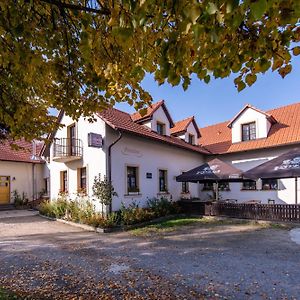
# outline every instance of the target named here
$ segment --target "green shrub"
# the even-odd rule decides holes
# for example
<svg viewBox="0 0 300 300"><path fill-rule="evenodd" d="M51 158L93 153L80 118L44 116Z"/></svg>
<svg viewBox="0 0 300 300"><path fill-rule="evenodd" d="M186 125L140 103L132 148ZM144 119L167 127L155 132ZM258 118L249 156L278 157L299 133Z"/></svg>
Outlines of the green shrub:
<svg viewBox="0 0 300 300"><path fill-rule="evenodd" d="M114 227L118 225L119 221L118 215L116 213L112 213L107 216L103 216L102 214L98 213L94 213L94 214L90 216L85 220L85 224L87 224L94 227L109 228L110 228Z"/></svg>
<svg viewBox="0 0 300 300"><path fill-rule="evenodd" d="M42 202L39 206L39 212L43 215L50 217L56 217L55 214L54 210L53 209L53 205L52 203L48 201L46 201Z"/></svg>
<svg viewBox="0 0 300 300"><path fill-rule="evenodd" d="M159 198L161 199L156 198L152 198L147 201L147 205L149 208L149 209L153 211L155 216L158 217L160 217L172 214L176 214L180 212L180 209L177 203L175 202L169 201L168 199L164 198Z"/></svg>
<svg viewBox="0 0 300 300"><path fill-rule="evenodd" d="M150 220L155 217L155 215L151 209L145 208L140 208L136 202L131 203L127 208L122 202L122 204L120 212L121 218L121 222L126 225L130 225L143 222Z"/></svg>

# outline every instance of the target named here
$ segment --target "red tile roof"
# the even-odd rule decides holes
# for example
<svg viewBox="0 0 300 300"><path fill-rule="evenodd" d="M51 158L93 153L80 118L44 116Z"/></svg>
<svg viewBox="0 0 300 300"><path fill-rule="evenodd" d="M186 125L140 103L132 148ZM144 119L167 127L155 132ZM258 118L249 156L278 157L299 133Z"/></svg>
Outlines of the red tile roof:
<svg viewBox="0 0 300 300"><path fill-rule="evenodd" d="M186 131L187 128L190 123L194 118L193 116L191 117L189 117L183 120L179 121L175 123L173 128L171 128L171 134L175 134L181 132Z"/></svg>
<svg viewBox="0 0 300 300"><path fill-rule="evenodd" d="M201 138L199 139L199 143L214 154L222 154L246 151L269 148L286 145L300 143L300 103L297 103L268 111L267 114L271 115L276 121L276 123L272 125L267 138L264 138L250 141L246 141L233 144L231 138L231 129L227 127L228 121L203 128L200 128Z"/></svg>
<svg viewBox="0 0 300 300"><path fill-rule="evenodd" d="M154 140L188 150L190 150L201 153L205 154L209 154L209 152L203 148L199 146L189 144L182 140L178 138L170 136L161 135L153 131L146 126L138 124L132 120L132 118L130 114L121 111L113 108L108 108L110 109L105 110L97 115L104 120L108 125L115 129L146 138Z"/></svg>
<svg viewBox="0 0 300 300"><path fill-rule="evenodd" d="M138 121L142 119L146 119L152 116L155 111L164 103L164 100L162 100L160 101L155 103L148 107L147 106L147 111L145 115L143 116L138 112L131 114L131 117L133 121Z"/></svg>
<svg viewBox="0 0 300 300"><path fill-rule="evenodd" d="M20 140L16 141L4 141L0 142L0 161L8 161L23 162L27 162L31 163L33 162L38 163L42 163L44 162L40 158L36 160L32 160L32 155L33 153L32 148L33 146L31 142L28 142L24 140ZM42 146L42 143L38 143L36 147L36 152L38 155ZM21 148L15 149L11 147L12 144L16 145Z"/></svg>
<svg viewBox="0 0 300 300"><path fill-rule="evenodd" d="M148 120L152 119L152 117L156 110L158 110L158 108L162 107L170 123L171 128L173 125L174 127L174 123L170 115L164 102L164 99L153 104L147 108L147 111L145 115L143 116L138 112L131 114L131 117L134 122L141 123Z"/></svg>
<svg viewBox="0 0 300 300"><path fill-rule="evenodd" d="M176 135L177 135L186 131L190 123L193 122L194 125L197 132L198 138L200 137L200 133L197 125L195 121L194 116L192 116L180 121L179 121L175 123L173 128L171 128L171 134Z"/></svg>

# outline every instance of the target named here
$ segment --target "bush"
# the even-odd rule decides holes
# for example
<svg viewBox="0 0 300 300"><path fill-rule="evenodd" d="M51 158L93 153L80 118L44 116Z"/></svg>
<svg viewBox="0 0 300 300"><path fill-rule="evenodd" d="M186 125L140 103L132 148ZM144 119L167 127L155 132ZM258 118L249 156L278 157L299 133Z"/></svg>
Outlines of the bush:
<svg viewBox="0 0 300 300"><path fill-rule="evenodd" d="M61 198L55 201L49 201L51 202L46 201L41 203L39 207L39 209L40 213L49 217L51 217L60 218L65 217L68 206L68 204L67 200Z"/></svg>
<svg viewBox="0 0 300 300"><path fill-rule="evenodd" d="M140 208L136 202L131 203L127 208L122 202L122 204L120 212L121 218L121 222L126 225L130 225L147 221L152 219L155 215L151 209L145 208Z"/></svg>
<svg viewBox="0 0 300 300"><path fill-rule="evenodd" d="M154 198L147 201L148 208L141 208L137 202L133 202L127 207L122 203L120 211L110 214L106 216L95 211L95 208L92 202L82 197L78 197L74 200L70 200L65 196L63 195L55 201L41 203L40 208L39 207L40 213L50 217L61 218L68 220L85 224L96 227L109 228L117 226L118 224L131 225L148 221L154 218L179 213L180 209L176 202L175 203L163 198L160 199Z"/></svg>
<svg viewBox="0 0 300 300"><path fill-rule="evenodd" d="M51 202L45 201L43 202L39 205L39 212L43 215L50 217L56 217L55 214L54 210L53 209L53 204Z"/></svg>
<svg viewBox="0 0 300 300"><path fill-rule="evenodd" d="M147 201L147 205L153 212L156 217L160 217L165 216L171 214L176 214L180 212L180 209L177 203L175 202L170 201L167 199L163 198L157 199L159 198L152 198Z"/></svg>

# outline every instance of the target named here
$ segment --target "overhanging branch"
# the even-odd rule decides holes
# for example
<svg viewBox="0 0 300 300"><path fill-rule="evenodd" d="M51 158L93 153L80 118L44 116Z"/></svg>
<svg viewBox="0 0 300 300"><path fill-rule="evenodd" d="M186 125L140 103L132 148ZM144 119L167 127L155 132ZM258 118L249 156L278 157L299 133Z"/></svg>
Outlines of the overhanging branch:
<svg viewBox="0 0 300 300"><path fill-rule="evenodd" d="M107 9L106 8L102 8L98 9L84 6L68 3L62 2L58 0L39 0L42 2L48 3L48 4L57 6L58 8L63 9L63 8L68 9L81 11L90 12L98 14L106 15L110 15L110 11Z"/></svg>

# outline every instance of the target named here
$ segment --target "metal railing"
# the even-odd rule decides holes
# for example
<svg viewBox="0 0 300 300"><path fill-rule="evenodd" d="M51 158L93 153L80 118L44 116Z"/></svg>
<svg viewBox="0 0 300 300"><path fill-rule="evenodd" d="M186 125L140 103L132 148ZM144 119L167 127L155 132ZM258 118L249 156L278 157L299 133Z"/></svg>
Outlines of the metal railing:
<svg viewBox="0 0 300 300"><path fill-rule="evenodd" d="M64 158L65 157L82 157L83 153L83 147L82 142L80 139L72 138L59 138L61 139L56 139L54 142L54 157Z"/></svg>

